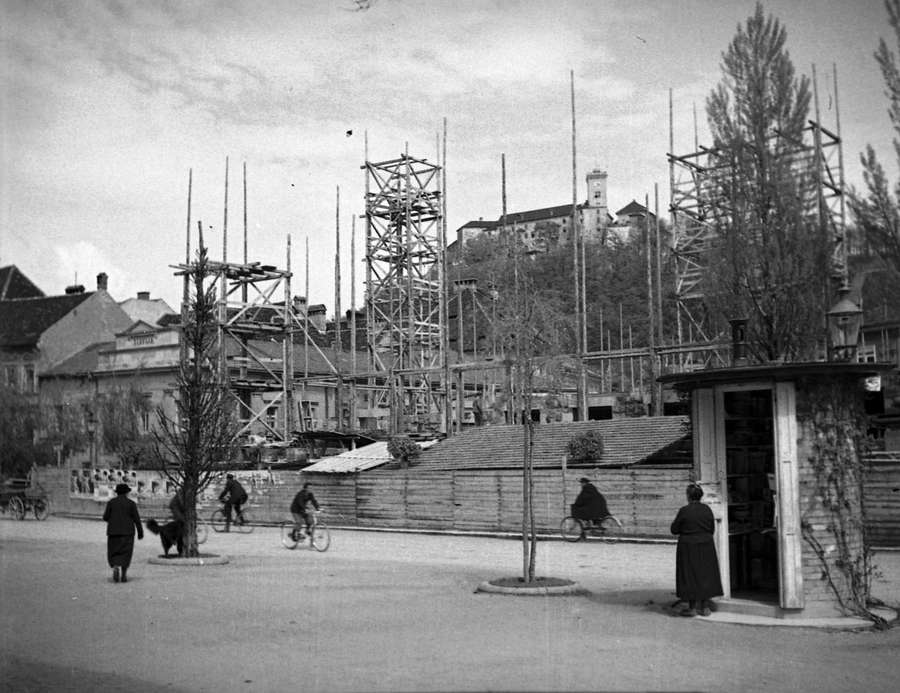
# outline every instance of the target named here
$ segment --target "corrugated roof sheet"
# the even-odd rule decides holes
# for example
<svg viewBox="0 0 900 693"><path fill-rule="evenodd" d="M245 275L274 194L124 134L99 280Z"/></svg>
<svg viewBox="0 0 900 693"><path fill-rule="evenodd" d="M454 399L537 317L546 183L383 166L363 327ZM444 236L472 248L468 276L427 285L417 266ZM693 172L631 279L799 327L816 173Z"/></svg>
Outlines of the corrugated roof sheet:
<svg viewBox="0 0 900 693"><path fill-rule="evenodd" d="M313 464L303 468L302 472L327 473L353 473L368 470L392 462L393 458L387 450L388 441L378 441L368 445L336 455L324 458ZM438 441L417 441L421 448L426 449L433 445Z"/></svg>

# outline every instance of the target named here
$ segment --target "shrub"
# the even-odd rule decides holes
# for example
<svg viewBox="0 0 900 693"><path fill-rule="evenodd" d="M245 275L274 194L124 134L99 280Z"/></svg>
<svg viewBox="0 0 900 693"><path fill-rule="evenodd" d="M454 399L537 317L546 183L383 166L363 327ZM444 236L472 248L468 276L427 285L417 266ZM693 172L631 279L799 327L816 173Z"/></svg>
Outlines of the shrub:
<svg viewBox="0 0 900 693"><path fill-rule="evenodd" d="M402 463L408 462L410 458L417 456L422 450L420 446L414 441L404 436L394 436L388 439L387 449L394 459L398 459Z"/></svg>
<svg viewBox="0 0 900 693"><path fill-rule="evenodd" d="M567 451L570 462L599 462L603 454L604 448L603 440L601 435L593 430L588 432L578 435L569 440L567 444Z"/></svg>

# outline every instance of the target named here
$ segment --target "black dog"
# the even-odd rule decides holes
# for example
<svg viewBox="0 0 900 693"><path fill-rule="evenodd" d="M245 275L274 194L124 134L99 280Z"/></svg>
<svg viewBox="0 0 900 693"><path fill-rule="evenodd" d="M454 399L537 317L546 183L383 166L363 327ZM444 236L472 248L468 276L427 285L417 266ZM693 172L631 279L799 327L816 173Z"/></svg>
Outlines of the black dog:
<svg viewBox="0 0 900 693"><path fill-rule="evenodd" d="M147 529L151 532L160 536L161 541L166 557L173 545L177 545L178 555L183 555L183 547L182 524L174 520L161 525L154 519L149 519L146 523Z"/></svg>

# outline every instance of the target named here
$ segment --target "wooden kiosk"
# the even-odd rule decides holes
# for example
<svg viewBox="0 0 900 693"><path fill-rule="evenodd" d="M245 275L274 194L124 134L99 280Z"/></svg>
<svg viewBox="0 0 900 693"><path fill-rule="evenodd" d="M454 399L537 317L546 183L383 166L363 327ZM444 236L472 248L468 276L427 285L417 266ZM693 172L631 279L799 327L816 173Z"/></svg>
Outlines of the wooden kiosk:
<svg viewBox="0 0 900 693"><path fill-rule="evenodd" d="M721 609L787 618L804 618L859 614L868 601L868 581L860 582L868 573L868 556L864 542L861 484L860 441L866 435L864 403L867 382L884 369L874 364L815 362L711 369L660 377L660 381L690 395L695 480L704 488L704 502L710 505L717 520L716 541L724 593Z"/></svg>

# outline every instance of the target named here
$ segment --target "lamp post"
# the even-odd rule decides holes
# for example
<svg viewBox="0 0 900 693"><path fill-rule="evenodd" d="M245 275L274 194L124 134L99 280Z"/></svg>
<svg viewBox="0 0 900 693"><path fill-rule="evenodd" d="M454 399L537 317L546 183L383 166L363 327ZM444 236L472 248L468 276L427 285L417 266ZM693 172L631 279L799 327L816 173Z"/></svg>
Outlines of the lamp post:
<svg viewBox="0 0 900 693"><path fill-rule="evenodd" d="M89 411L86 424L90 447L89 450L89 460L92 468L96 468L95 454L96 452L96 444L95 440L96 434L96 420L93 411Z"/></svg>
<svg viewBox="0 0 900 693"><path fill-rule="evenodd" d="M850 361L855 359L863 316L863 310L849 298L850 290L846 285L839 289L839 297L837 303L826 313L831 347L831 359L837 361Z"/></svg>

